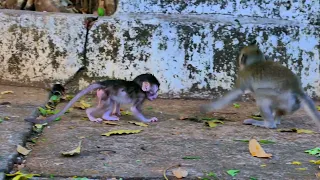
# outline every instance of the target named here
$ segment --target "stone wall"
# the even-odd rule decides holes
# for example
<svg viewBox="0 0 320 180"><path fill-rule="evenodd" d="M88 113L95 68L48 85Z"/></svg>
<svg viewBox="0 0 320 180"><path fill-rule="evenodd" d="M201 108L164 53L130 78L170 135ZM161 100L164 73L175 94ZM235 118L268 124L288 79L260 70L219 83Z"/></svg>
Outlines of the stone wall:
<svg viewBox="0 0 320 180"><path fill-rule="evenodd" d="M280 62L291 69L301 77L302 83L310 96L319 97L320 93L319 75L320 31L319 21L320 15L319 3L308 1L291 2L287 1L250 0L244 1L218 1L214 2L207 0L162 1L148 0L120 0L117 12L112 17L99 17L88 32L84 25L85 15L33 13L21 14L16 11L0 11L0 27L5 27L0 30L0 42L2 50L0 56L2 75L0 76L3 81L18 82L25 82L29 84L35 84L40 82L57 80L64 81L71 77L80 67L86 66L87 70L85 76L77 80L77 87L82 88L94 80L108 78L120 78L133 79L136 75L146 72L154 73L161 82L161 97L184 97L205 98L218 95L232 88L237 73L236 59L239 49L255 38L268 57Z"/></svg>
<svg viewBox="0 0 320 180"><path fill-rule="evenodd" d="M45 81L54 81L64 79L72 75L81 67L83 59L83 55L86 30L83 25L84 19L83 15L51 14L25 11L5 10L0 10L0 59L1 64L0 69L0 77L1 81L14 82L25 85L41 83Z"/></svg>

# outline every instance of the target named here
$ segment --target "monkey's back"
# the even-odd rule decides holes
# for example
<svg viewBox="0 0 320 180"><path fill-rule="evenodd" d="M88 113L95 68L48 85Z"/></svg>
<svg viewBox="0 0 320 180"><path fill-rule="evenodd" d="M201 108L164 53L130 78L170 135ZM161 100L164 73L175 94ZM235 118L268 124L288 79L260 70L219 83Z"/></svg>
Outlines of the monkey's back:
<svg viewBox="0 0 320 180"><path fill-rule="evenodd" d="M245 69L239 72L239 78L240 84L246 83L245 84L250 86L249 88L253 90L260 88L270 88L281 91L285 91L290 89L296 92L300 92L301 86L300 80L291 70L284 66L279 63L271 61L265 61L263 62L256 63L246 67Z"/></svg>
<svg viewBox="0 0 320 180"><path fill-rule="evenodd" d="M122 80L118 79L120 80L110 80L100 81L96 83L103 85L106 89L109 89L113 92L118 92L118 90L122 89L126 92L130 98L137 98L145 95L145 94L142 90L140 86L140 85L135 82L131 81Z"/></svg>

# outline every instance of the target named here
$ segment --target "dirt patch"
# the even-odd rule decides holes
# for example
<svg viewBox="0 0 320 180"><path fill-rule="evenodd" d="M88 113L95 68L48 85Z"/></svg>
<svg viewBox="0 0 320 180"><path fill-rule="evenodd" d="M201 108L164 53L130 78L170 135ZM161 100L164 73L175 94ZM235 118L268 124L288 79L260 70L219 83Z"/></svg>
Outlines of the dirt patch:
<svg viewBox="0 0 320 180"><path fill-rule="evenodd" d="M225 172L230 169L237 169L241 172L235 177L239 179L248 179L252 177L259 179L315 179L315 173L319 172L318 166L307 161L318 158L307 154L303 151L316 147L320 142L320 134L308 134L286 133L246 125L242 125L242 120L251 114L257 111L254 104L239 102L241 108L235 108L231 105L213 116L225 118L224 124L211 129L203 123L182 120L178 120L180 116L198 116L198 105L208 101L184 100L168 100L160 99L153 102L147 102L143 110L148 117L155 116L159 118L159 122L151 124L147 127L140 127L128 123L129 120L135 120L130 116L123 116L116 126L95 123L82 119L85 115L84 110L74 110L70 113L63 116L61 121L51 123L43 132L27 159L26 169L33 173L39 173L43 176L68 177L72 176L98 178L115 177L145 179L162 179L163 170L170 166L180 163L189 171L188 179L194 179L198 177L203 177L210 172L214 172L219 179L233 179ZM258 139L266 139L275 141L275 144L261 144L266 152L274 154L271 159L264 159L252 157L248 150L248 143L235 141L233 139L248 139L254 136ZM304 112L301 110L293 115L285 118L279 128L300 128L316 130L315 125ZM127 135L118 135L107 137L100 134L117 129L143 129L142 133ZM62 156L61 152L71 150L77 146L79 141L84 137L82 153L78 156L66 158ZM184 156L200 156L198 160L184 160ZM293 161L300 161L303 165L292 165L286 164ZM295 168L308 168L305 170L299 170ZM166 175L172 175L170 169ZM62 108L63 103L58 108ZM263 164L267 165L261 168Z"/></svg>

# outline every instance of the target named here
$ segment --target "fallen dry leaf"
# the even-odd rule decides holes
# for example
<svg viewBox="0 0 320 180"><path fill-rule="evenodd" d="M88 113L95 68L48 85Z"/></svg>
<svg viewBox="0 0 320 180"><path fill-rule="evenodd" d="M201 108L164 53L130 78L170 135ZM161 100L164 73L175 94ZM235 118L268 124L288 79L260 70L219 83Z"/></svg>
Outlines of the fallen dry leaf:
<svg viewBox="0 0 320 180"><path fill-rule="evenodd" d="M83 100L80 100L80 102L76 102L73 107L79 108L84 110L85 109L89 108L90 106L91 108L91 105L87 103Z"/></svg>
<svg viewBox="0 0 320 180"><path fill-rule="evenodd" d="M81 120L89 120L89 118L87 117L82 117Z"/></svg>
<svg viewBox="0 0 320 180"><path fill-rule="evenodd" d="M306 168L296 168L296 170L304 171L308 169Z"/></svg>
<svg viewBox="0 0 320 180"><path fill-rule="evenodd" d="M314 132L315 131L304 129L295 129L297 130L297 133L301 134L299 133L313 134Z"/></svg>
<svg viewBox="0 0 320 180"><path fill-rule="evenodd" d="M320 172L315 174L317 178L320 178Z"/></svg>
<svg viewBox="0 0 320 180"><path fill-rule="evenodd" d="M172 172L174 176L180 179L181 178L183 178L187 176L188 175L188 171L180 167L173 169Z"/></svg>
<svg viewBox="0 0 320 180"><path fill-rule="evenodd" d="M208 125L210 127L215 127L219 124L214 123L216 122L209 121L204 124Z"/></svg>
<svg viewBox="0 0 320 180"><path fill-rule="evenodd" d="M112 121L103 121L104 124L111 125L118 125L118 124Z"/></svg>
<svg viewBox="0 0 320 180"><path fill-rule="evenodd" d="M127 122L135 125L144 127L148 127L148 125L144 123L140 122L129 121Z"/></svg>
<svg viewBox="0 0 320 180"><path fill-rule="evenodd" d="M78 154L80 154L81 149L81 145L82 141L80 141L78 147L76 149L66 152L62 152L62 155L67 156L72 156Z"/></svg>
<svg viewBox="0 0 320 180"><path fill-rule="evenodd" d="M13 94L15 92L11 91L3 91L2 90L1 95L6 94Z"/></svg>
<svg viewBox="0 0 320 180"><path fill-rule="evenodd" d="M249 150L252 156L257 157L269 158L273 155L268 153L265 153L265 152L256 139L251 139L249 142Z"/></svg>
<svg viewBox="0 0 320 180"><path fill-rule="evenodd" d="M311 160L308 162L315 164L320 165L320 160Z"/></svg>
<svg viewBox="0 0 320 180"><path fill-rule="evenodd" d="M219 124L217 123L224 124L222 121L218 120L209 120L211 121L206 121L205 124L206 124L210 127L215 127Z"/></svg>
<svg viewBox="0 0 320 180"><path fill-rule="evenodd" d="M288 164L297 165L301 165L301 162L297 161L292 161L294 162L286 163Z"/></svg>
<svg viewBox="0 0 320 180"><path fill-rule="evenodd" d="M19 145L17 145L17 152L19 152L21 154L26 156L26 155L30 153L31 150L29 150Z"/></svg>
<svg viewBox="0 0 320 180"><path fill-rule="evenodd" d="M295 132L301 134L299 133L312 134L315 132L311 130L303 129L292 128L290 129L279 129L276 131L281 132Z"/></svg>
<svg viewBox="0 0 320 180"><path fill-rule="evenodd" d="M140 132L143 130L113 130L115 131L110 131L106 133L100 135L104 136L108 136L118 134L122 135L120 134L135 134Z"/></svg>
<svg viewBox="0 0 320 180"><path fill-rule="evenodd" d="M13 180L25 179L29 179L33 177L34 176L40 176L40 174L26 174L22 173L19 171L15 172L17 173L11 174L6 174L6 176L12 177L14 176Z"/></svg>
<svg viewBox="0 0 320 180"><path fill-rule="evenodd" d="M128 111L120 111L120 114L124 116L127 115L133 115L132 112Z"/></svg>

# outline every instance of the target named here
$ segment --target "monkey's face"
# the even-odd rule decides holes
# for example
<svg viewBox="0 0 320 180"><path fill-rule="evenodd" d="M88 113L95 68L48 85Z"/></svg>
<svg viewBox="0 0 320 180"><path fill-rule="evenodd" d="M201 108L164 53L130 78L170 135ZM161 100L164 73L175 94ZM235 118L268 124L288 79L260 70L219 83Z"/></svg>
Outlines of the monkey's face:
<svg viewBox="0 0 320 180"><path fill-rule="evenodd" d="M151 101L152 101L156 99L158 95L158 93L159 87L156 85L152 85L151 87L150 85L150 89L147 93L146 91L147 99Z"/></svg>
<svg viewBox="0 0 320 180"><path fill-rule="evenodd" d="M245 47L241 49L240 54L238 60L239 65L239 69L242 70L247 66L257 62L264 61L265 61L265 58L263 53L262 53L257 45L248 45L250 46L245 46Z"/></svg>

